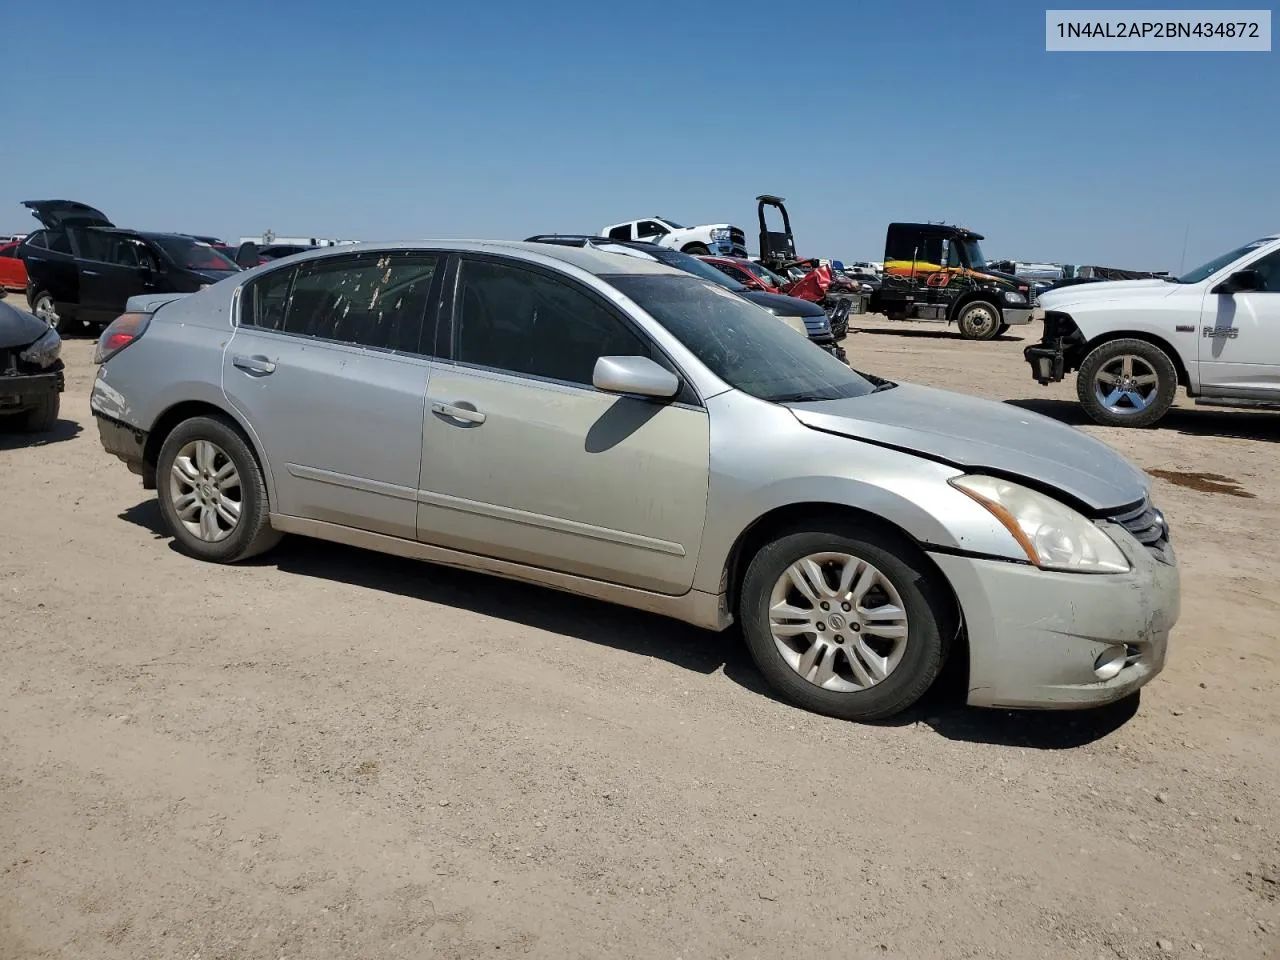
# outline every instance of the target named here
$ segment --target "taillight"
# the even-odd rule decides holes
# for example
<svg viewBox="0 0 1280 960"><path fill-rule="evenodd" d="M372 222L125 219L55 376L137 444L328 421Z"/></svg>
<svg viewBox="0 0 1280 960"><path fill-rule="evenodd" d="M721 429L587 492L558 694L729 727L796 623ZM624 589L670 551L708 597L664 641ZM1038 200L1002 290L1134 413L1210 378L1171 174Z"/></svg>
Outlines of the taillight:
<svg viewBox="0 0 1280 960"><path fill-rule="evenodd" d="M142 336L149 324L152 315L143 313L124 313L105 328L98 340L93 360L95 364L102 364Z"/></svg>

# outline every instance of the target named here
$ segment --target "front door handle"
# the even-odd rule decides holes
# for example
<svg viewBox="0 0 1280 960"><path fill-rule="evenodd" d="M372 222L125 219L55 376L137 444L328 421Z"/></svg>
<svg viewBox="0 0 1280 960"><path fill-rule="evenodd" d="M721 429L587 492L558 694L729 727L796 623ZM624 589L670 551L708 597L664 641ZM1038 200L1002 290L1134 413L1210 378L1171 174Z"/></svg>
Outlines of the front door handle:
<svg viewBox="0 0 1280 960"><path fill-rule="evenodd" d="M440 416L473 425L483 424L487 418L485 414L477 410L472 404L462 401L456 404L451 404L432 400L430 407L431 411Z"/></svg>
<svg viewBox="0 0 1280 960"><path fill-rule="evenodd" d="M239 369L249 374L262 376L272 374L276 368L276 363L261 355L233 355L232 364Z"/></svg>

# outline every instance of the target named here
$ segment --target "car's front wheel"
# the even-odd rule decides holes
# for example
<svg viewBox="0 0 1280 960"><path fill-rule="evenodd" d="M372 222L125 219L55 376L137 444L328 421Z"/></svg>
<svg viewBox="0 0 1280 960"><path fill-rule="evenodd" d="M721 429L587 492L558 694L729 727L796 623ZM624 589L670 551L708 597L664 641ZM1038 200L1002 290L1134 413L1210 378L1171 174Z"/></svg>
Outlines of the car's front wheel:
<svg viewBox="0 0 1280 960"><path fill-rule="evenodd" d="M741 590L739 616L750 653L770 684L792 703L816 712L850 720L873 720L888 717L910 707L928 690L943 668L951 638L950 617L944 595L918 550L894 535L866 530L840 532L812 529L785 534L762 548L749 565Z"/></svg>
<svg viewBox="0 0 1280 960"><path fill-rule="evenodd" d="M164 440L157 462L157 490L162 517L183 552L209 562L231 563L262 553L278 543L281 535L270 527L268 498L261 467L245 439L233 424L219 417L201 416L182 421Z"/></svg>
<svg viewBox="0 0 1280 960"><path fill-rule="evenodd" d="M701 243L691 243L682 248L682 252L691 255L700 256L709 254L709 248L705 245Z"/></svg>
<svg viewBox="0 0 1280 960"><path fill-rule="evenodd" d="M1087 414L1095 421L1103 425L1140 427L1151 426L1165 415L1174 402L1178 383L1177 372L1172 360L1160 347L1143 340L1121 339L1101 344L1088 354L1080 366L1077 378L1077 396Z"/></svg>

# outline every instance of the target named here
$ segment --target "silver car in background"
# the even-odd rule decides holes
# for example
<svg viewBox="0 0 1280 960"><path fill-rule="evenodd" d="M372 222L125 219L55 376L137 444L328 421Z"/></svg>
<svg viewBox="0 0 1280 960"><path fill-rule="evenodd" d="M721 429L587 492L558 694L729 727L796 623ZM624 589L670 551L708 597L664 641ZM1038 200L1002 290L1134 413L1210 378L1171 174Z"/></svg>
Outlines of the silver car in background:
<svg viewBox="0 0 1280 960"><path fill-rule="evenodd" d="M653 262L594 250L525 243L443 242L347 247L302 254L253 269L193 295L137 298L99 340L92 406L103 445L156 490L165 522L182 551L223 564L259 554L289 532L527 581L666 615L718 631L738 620L756 664L781 695L808 709L853 720L887 717L913 704L934 683L949 655L965 657L971 705L1042 708L1083 707L1121 699L1159 672L1179 609L1179 577L1163 517L1149 502L1147 477L1103 444L1057 422L996 403L856 373L759 308L702 279Z"/></svg>

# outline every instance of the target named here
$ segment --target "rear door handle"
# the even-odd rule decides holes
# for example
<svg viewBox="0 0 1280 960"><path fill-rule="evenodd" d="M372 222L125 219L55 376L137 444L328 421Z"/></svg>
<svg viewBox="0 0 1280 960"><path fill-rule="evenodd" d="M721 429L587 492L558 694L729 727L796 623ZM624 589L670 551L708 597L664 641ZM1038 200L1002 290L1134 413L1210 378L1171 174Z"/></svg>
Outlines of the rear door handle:
<svg viewBox="0 0 1280 960"><path fill-rule="evenodd" d="M487 418L485 414L479 411L472 405L464 401L457 404L452 404L436 401L431 401L430 408L432 412L441 416L466 423L476 425L483 424Z"/></svg>
<svg viewBox="0 0 1280 960"><path fill-rule="evenodd" d="M263 355L234 355L232 359L233 365L243 371L255 375L268 375L274 372L277 364Z"/></svg>

